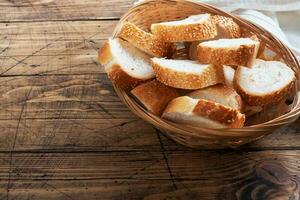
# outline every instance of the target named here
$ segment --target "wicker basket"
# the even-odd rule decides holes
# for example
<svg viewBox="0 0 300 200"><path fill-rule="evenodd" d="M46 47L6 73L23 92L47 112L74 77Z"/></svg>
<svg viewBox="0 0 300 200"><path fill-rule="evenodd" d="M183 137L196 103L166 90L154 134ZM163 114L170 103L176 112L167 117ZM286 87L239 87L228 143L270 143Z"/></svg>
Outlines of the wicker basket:
<svg viewBox="0 0 300 200"><path fill-rule="evenodd" d="M237 129L209 129L173 123L162 119L150 113L145 109L125 92L115 87L117 94L134 113L146 121L152 124L162 131L168 137L186 146L194 148L206 148L217 149L231 147L236 147L256 140L271 132L275 129L284 125L295 121L300 114L300 94L296 83L295 96L290 112L268 122ZM299 80L300 69L299 64L296 58L289 48L288 48L268 32L238 17L225 12L206 4L180 0L149 0L137 5L129 10L122 18L115 29L113 36L117 37L120 30L125 21L129 21L137 25L145 30L149 30L152 23L182 19L194 14L209 13L232 17L241 27L245 34L256 34L261 41L261 46L259 54L267 50L272 51L276 59L283 61L295 71L297 75L297 80Z"/></svg>

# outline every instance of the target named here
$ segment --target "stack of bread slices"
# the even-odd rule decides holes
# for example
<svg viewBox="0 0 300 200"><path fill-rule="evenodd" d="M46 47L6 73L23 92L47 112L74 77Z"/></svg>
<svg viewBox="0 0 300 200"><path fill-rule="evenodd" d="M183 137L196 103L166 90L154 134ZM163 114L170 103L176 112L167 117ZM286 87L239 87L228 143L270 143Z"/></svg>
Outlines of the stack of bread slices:
<svg viewBox="0 0 300 200"><path fill-rule="evenodd" d="M264 106L278 103L286 99L291 93L296 80L295 73L286 64L276 61L267 61L256 58L261 41L254 35L248 38L241 38L241 28L232 18L217 15L205 14L191 16L182 20L157 23L151 25L151 30L148 32L129 22L124 24L117 38L111 39L105 44L99 52L99 60L104 67L109 77L116 86L128 92L142 105L150 112L169 121L207 128L240 128L244 126L246 117L261 111ZM187 59L174 59L174 55L179 44L185 44L188 54Z"/></svg>

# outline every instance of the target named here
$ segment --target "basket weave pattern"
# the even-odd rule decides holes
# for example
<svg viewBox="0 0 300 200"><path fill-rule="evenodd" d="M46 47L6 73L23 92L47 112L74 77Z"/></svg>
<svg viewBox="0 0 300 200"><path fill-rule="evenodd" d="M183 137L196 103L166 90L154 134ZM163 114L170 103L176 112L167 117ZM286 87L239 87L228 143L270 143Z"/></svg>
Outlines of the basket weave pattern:
<svg viewBox="0 0 300 200"><path fill-rule="evenodd" d="M226 16L233 18L236 23L239 24L243 31L243 36L249 36L255 34L260 39L261 43L259 55L268 49L268 51L272 51L274 55L273 59L280 60L284 62L295 71L297 78L298 84L295 84L295 97L290 112L270 121L260 124L245 127L237 129L209 129L173 123L162 119L150 113L124 91L116 87L115 88L118 95L132 111L141 118L155 126L172 139L186 146L197 148L205 147L206 148L219 148L236 147L256 140L271 132L275 129L280 127L286 124L294 122L300 115L300 93L298 90L300 71L299 63L293 53L283 44L269 33L257 26L238 17L225 12L206 4L180 0L149 0L137 5L128 11L122 18L118 24L113 34L116 38L122 26L126 21L130 21L145 30L149 31L151 24L159 22L176 20L185 18L191 15L206 13L216 14Z"/></svg>

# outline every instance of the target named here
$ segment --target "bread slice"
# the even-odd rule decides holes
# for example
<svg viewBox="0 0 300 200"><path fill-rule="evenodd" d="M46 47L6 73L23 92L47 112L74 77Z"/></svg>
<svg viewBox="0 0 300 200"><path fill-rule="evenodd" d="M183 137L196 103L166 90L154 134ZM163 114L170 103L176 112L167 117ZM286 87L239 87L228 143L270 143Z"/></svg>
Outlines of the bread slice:
<svg viewBox="0 0 300 200"><path fill-rule="evenodd" d="M236 39L222 39L204 42L200 43L197 48L197 55L199 63L209 63L221 65L230 65L241 66L239 65L250 67L255 59L257 55L260 43L256 39L248 38L240 38Z"/></svg>
<svg viewBox="0 0 300 200"><path fill-rule="evenodd" d="M148 55L140 51L127 42L120 39L110 39L103 47L99 52L99 58L100 64L104 65L106 71L109 77L115 85L123 89L128 90L133 88L140 83L150 79L154 78L154 72L150 62L150 59Z"/></svg>
<svg viewBox="0 0 300 200"><path fill-rule="evenodd" d="M186 60L172 60L161 58L152 58L152 65L155 72L156 77L158 80L166 85L177 88L186 89L198 89L224 82L224 76L222 67L211 65L201 65L194 61Z"/></svg>
<svg viewBox="0 0 300 200"><path fill-rule="evenodd" d="M203 99L215 102L234 109L240 111L242 111L243 104L240 96L233 88L220 84L218 85L217 85L198 90L191 92L188 96L193 98L196 99Z"/></svg>
<svg viewBox="0 0 300 200"><path fill-rule="evenodd" d="M156 115L161 116L162 113L165 108L171 100L179 96L179 95L176 90L176 89L163 85L163 84L156 80L152 80L152 81L147 82L140 85L133 89L131 92L138 101L148 110L152 113Z"/></svg>
<svg viewBox="0 0 300 200"><path fill-rule="evenodd" d="M167 43L160 39L156 36L150 33L144 31L133 24L129 22L128 22L123 25L123 26L119 34L119 37L129 42L139 49L147 53L152 56L157 57L164 57L171 56L173 52L174 52L176 48L174 44L172 43Z"/></svg>
<svg viewBox="0 0 300 200"><path fill-rule="evenodd" d="M165 110L162 116L163 118L174 122L188 124L200 127L217 129L220 128L239 128L244 126L245 116L236 110L214 102L202 99L194 99L190 97L184 96L183 97L179 97L171 101Z"/></svg>
<svg viewBox="0 0 300 200"><path fill-rule="evenodd" d="M260 105L262 106L267 104L274 103L278 102L287 97L293 89L294 84L296 79L294 71L285 64L281 62L275 61L265 61L257 59L252 67L250 68L240 66L237 70L235 76L235 82L236 88L238 92L249 105Z"/></svg>
<svg viewBox="0 0 300 200"><path fill-rule="evenodd" d="M167 22L158 23L152 24L151 28L151 32L161 38L167 42L176 42L193 41L210 39L214 38L217 34L217 30L215 25L210 14L202 14L191 16L183 20Z"/></svg>
<svg viewBox="0 0 300 200"><path fill-rule="evenodd" d="M228 38L237 38L241 37L241 30L238 24L234 22L234 21L232 18L218 15L215 15L211 17L216 25L218 34L215 39Z"/></svg>
<svg viewBox="0 0 300 200"><path fill-rule="evenodd" d="M234 87L234 83L235 69L234 69L230 66L225 65L223 66L225 85L226 85L233 88Z"/></svg>

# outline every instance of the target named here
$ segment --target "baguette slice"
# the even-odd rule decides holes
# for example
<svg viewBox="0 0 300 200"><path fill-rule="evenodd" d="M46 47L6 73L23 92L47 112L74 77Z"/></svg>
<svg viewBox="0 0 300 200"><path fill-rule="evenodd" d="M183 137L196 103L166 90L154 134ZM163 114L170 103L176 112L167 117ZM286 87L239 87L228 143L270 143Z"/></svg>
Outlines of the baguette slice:
<svg viewBox="0 0 300 200"><path fill-rule="evenodd" d="M100 64L104 65L106 71L108 76L115 85L125 90L129 90L133 88L140 83L150 79L154 78L154 74L153 69L151 65L149 56L131 45L127 42L120 39L110 39L103 47L99 52L99 58Z"/></svg>
<svg viewBox="0 0 300 200"><path fill-rule="evenodd" d="M198 90L191 92L188 96L193 98L196 99L203 99L215 102L221 104L225 106L230 107L241 112L243 106L241 97L240 96L233 88L223 85L219 84L220 85L217 85Z"/></svg>
<svg viewBox="0 0 300 200"><path fill-rule="evenodd" d="M215 25L210 14L203 14L191 16L183 20L167 22L152 24L151 28L151 32L161 38L166 42L179 42L190 41L205 40L214 38L217 34L217 30Z"/></svg>
<svg viewBox="0 0 300 200"><path fill-rule="evenodd" d="M216 39L225 38L237 38L241 37L241 30L238 24L234 22L234 21L232 18L218 15L215 15L211 17L216 25L218 34L216 38Z"/></svg>
<svg viewBox="0 0 300 200"><path fill-rule="evenodd" d="M201 65L194 61L186 60L170 60L162 58L152 58L152 65L156 76L158 80L166 85L177 88L184 89L198 89L224 82L224 76L222 67L211 65Z"/></svg>
<svg viewBox="0 0 300 200"><path fill-rule="evenodd" d="M166 57L171 55L175 49L175 45L171 43L167 43L160 39L156 36L150 33L148 33L139 28L133 24L129 22L128 22L123 25L123 26L119 34L119 37L129 42L139 49L147 53L152 56L157 57Z"/></svg>
<svg viewBox="0 0 300 200"><path fill-rule="evenodd" d="M239 65L250 67L253 63L256 58L258 51L260 42L255 39L249 38L239 38L237 39L222 39L204 42L200 43L197 48L197 55L199 63L211 63L221 65L230 65L241 66Z"/></svg>
<svg viewBox="0 0 300 200"><path fill-rule="evenodd" d="M162 113L165 108L171 100L177 97L179 97L179 95L176 90L176 89L163 85L163 84L156 80L152 80L152 81L147 82L140 85L133 89L131 92L134 96L140 103L144 105L144 107L152 113L156 115L161 116Z"/></svg>
<svg viewBox="0 0 300 200"><path fill-rule="evenodd" d="M239 128L244 126L245 116L236 110L214 102L202 99L197 100L186 96L182 96L184 97L179 97L171 101L165 110L162 116L165 119L175 122L179 123L183 123L197 126L205 128L211 128L215 129L222 128Z"/></svg>
<svg viewBox="0 0 300 200"><path fill-rule="evenodd" d="M249 105L263 106L264 105L278 102L288 97L288 95L292 92L296 79L294 71L285 64L281 62L275 61L265 61L257 59L252 67L248 68L240 66L237 70L235 76L235 83L237 91Z"/></svg>

